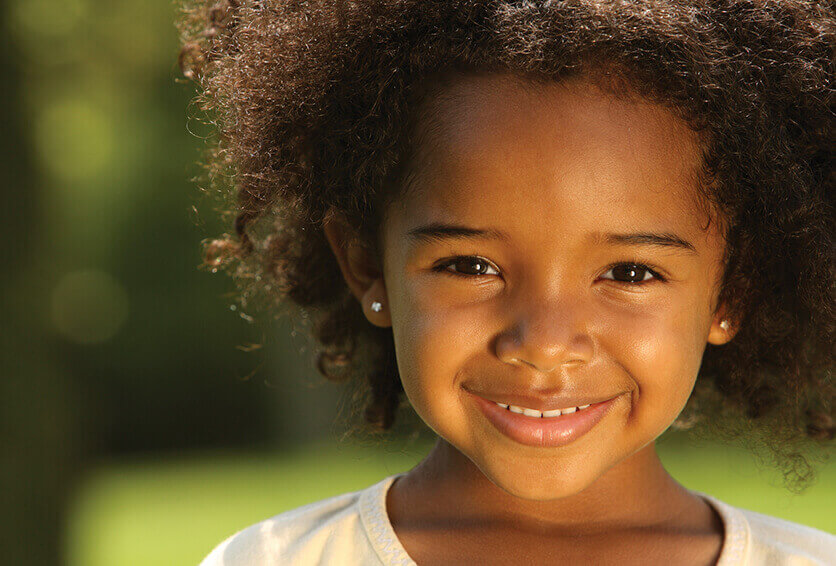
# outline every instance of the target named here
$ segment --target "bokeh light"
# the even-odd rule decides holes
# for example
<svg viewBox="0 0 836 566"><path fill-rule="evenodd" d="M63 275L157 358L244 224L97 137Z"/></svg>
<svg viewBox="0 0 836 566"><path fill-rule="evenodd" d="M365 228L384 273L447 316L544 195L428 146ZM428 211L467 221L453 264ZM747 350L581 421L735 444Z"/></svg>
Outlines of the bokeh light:
<svg viewBox="0 0 836 566"><path fill-rule="evenodd" d="M129 306L128 295L124 287L109 274L101 271L90 270L73 272L64 276L53 289L51 300L51 313L53 326L69 340L82 344L91 344L104 342L112 338L119 330L127 319Z"/></svg>
<svg viewBox="0 0 836 566"><path fill-rule="evenodd" d="M113 121L104 108L88 98L73 97L56 99L46 106L38 117L35 129L35 138L40 158L47 170L60 180L69 182L90 181L105 172L114 157L114 147L118 141Z"/></svg>

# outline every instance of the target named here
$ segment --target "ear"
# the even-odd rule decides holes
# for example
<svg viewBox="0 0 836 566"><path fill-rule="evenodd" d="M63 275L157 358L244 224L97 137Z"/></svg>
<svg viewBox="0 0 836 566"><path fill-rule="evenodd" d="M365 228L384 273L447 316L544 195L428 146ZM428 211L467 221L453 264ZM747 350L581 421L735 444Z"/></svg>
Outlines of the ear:
<svg viewBox="0 0 836 566"><path fill-rule="evenodd" d="M355 232L339 213L329 210L323 225L324 233L337 260L343 276L350 290L360 303L366 317L374 326L385 327L391 326L389 303L382 274L377 260L369 249L361 243Z"/></svg>
<svg viewBox="0 0 836 566"><path fill-rule="evenodd" d="M711 322L707 339L708 343L715 345L723 345L731 341L739 330L739 324L728 315L724 304L717 308Z"/></svg>

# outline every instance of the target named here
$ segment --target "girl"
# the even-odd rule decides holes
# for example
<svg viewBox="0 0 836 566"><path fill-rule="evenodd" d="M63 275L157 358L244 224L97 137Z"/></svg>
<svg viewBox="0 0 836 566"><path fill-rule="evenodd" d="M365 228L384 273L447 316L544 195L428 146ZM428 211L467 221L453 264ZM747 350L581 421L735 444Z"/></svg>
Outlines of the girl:
<svg viewBox="0 0 836 566"><path fill-rule="evenodd" d="M388 430L404 400L439 437L433 449L417 467L368 487L283 513L233 535L205 558L204 565L341 564L834 564L836 536L735 507L680 486L661 465L653 443L670 425L708 427L768 445L793 488L811 481L805 451L831 438L834 278L831 86L834 19L826 3L783 1L436 1L231 1L194 3L184 12L182 66L202 87L201 101L219 126L219 143L209 161L216 180L235 179L237 237L217 240L207 248L207 262L233 270L245 292L296 304L322 346L319 368L327 377L364 376L370 395L364 418L377 429Z"/></svg>

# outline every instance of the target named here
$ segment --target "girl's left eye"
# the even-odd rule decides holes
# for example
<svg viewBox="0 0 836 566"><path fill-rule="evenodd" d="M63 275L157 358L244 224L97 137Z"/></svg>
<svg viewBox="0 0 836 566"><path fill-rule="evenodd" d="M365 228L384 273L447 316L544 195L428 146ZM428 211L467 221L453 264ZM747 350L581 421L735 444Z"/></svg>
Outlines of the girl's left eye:
<svg viewBox="0 0 836 566"><path fill-rule="evenodd" d="M654 279L664 281L664 278L648 266L643 264L631 263L621 263L612 266L601 278L610 279L620 283L635 284L643 284ZM607 277L608 273L613 276Z"/></svg>
<svg viewBox="0 0 836 566"><path fill-rule="evenodd" d="M449 273L453 275L467 277L486 275L499 275L498 271L489 261L477 256L459 256L443 262L433 267L433 271ZM456 269L449 269L454 266Z"/></svg>

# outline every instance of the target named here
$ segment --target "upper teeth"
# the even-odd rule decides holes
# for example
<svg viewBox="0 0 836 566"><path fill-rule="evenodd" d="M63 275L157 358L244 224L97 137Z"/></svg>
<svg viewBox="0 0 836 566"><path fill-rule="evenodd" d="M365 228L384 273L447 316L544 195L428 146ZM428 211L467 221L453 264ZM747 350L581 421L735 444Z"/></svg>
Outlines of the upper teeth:
<svg viewBox="0 0 836 566"><path fill-rule="evenodd" d="M511 405L496 402L496 404L515 413L522 414L532 417L546 418L551 417L556 417L562 414L568 414L573 413L578 410L582 410L588 408L591 404L587 404L580 406L546 411L542 411Z"/></svg>

